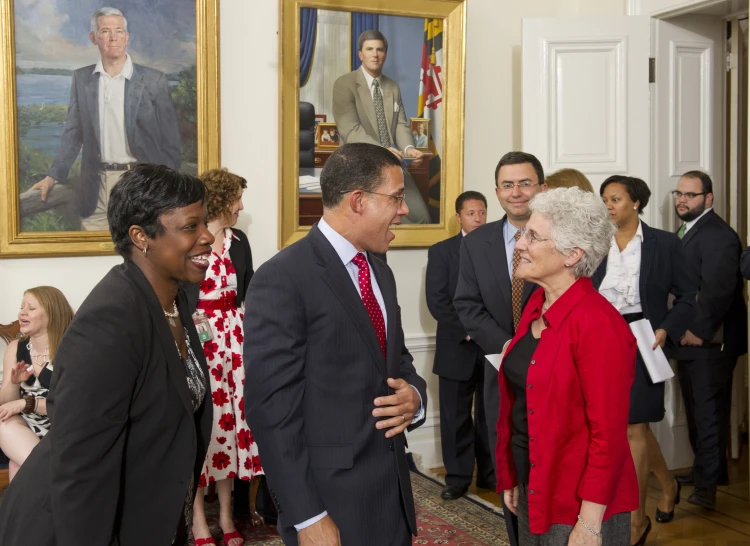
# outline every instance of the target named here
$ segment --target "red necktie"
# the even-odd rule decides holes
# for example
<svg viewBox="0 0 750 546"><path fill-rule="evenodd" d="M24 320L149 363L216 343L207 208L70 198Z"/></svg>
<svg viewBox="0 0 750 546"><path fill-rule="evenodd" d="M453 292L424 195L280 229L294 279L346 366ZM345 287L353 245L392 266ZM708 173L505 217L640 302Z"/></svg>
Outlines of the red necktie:
<svg viewBox="0 0 750 546"><path fill-rule="evenodd" d="M358 278L361 297L375 330L384 357L386 357L386 336L384 319L382 311L372 289L369 265L363 253L359 253L351 260L359 268Z"/></svg>

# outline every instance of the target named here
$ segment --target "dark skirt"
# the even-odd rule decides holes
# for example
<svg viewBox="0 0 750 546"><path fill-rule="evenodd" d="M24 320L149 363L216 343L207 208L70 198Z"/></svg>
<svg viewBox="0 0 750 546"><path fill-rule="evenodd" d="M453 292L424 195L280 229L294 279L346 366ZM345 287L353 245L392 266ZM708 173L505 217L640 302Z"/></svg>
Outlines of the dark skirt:
<svg viewBox="0 0 750 546"><path fill-rule="evenodd" d="M654 384L652 381L639 351L638 350L636 357L634 381L631 390L630 401L629 424L648 423L661 421L664 417L665 413L664 404L665 386L664 382Z"/></svg>

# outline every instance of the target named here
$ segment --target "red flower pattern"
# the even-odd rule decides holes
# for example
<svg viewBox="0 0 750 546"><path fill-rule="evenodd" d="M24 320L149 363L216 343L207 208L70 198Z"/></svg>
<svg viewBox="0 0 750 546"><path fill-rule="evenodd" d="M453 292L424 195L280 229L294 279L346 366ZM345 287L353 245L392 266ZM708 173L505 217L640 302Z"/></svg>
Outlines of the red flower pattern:
<svg viewBox="0 0 750 546"><path fill-rule="evenodd" d="M235 308L237 283L236 270L229 257L229 249L233 239L230 231L225 236L224 248L220 254L212 253L209 259L210 265L206 278L201 285L200 300L206 302L204 311L212 327L213 339L203 344L204 353L210 373L212 397L215 418L207 456L199 482L201 488L215 481L237 477L246 481L263 472L255 440L245 421L245 407L242 389L244 382L244 368L242 364L242 354L244 335L242 327L243 313L242 308Z"/></svg>

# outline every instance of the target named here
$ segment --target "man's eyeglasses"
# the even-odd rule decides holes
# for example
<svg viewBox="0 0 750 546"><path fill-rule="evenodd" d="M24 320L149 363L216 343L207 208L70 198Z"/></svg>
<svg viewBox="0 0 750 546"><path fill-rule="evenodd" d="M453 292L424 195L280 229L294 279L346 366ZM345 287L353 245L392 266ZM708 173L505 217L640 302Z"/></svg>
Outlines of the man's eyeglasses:
<svg viewBox="0 0 750 546"><path fill-rule="evenodd" d="M500 184L499 188L505 191L512 191L516 187L522 190L528 189L540 185L537 183L532 183L527 180L520 182L516 183L506 182Z"/></svg>
<svg viewBox="0 0 750 546"><path fill-rule="evenodd" d="M679 191L675 190L671 192L671 193L675 199L680 199L684 197L688 200L691 200L697 196L707 194L704 192L698 192L700 193L692 192L687 192L683 193Z"/></svg>
<svg viewBox="0 0 750 546"><path fill-rule="evenodd" d="M534 230L529 230L525 227L520 230L520 236L526 238L527 244L532 245L536 243L539 243L551 240L550 238L542 238L538 236Z"/></svg>
<svg viewBox="0 0 750 546"><path fill-rule="evenodd" d="M398 194L399 195L394 195L377 192L375 192L364 190L360 190L364 193L386 196L394 200L395 203L400 207L404 200L406 195L405 191ZM351 191L341 191L340 194L344 194L352 192Z"/></svg>

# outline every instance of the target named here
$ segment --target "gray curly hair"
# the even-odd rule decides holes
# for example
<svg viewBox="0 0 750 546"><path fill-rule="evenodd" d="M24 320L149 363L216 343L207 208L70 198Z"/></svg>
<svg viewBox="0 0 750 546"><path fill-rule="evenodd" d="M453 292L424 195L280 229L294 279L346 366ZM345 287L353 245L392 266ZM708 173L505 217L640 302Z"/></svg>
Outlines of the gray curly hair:
<svg viewBox="0 0 750 546"><path fill-rule="evenodd" d="M607 210L600 198L595 194L583 191L576 187L554 189L539 193L532 199L529 205L530 211L546 217L552 225L551 237L558 251L565 255L569 254L572 249L577 248L583 250L583 256L571 269L576 279L582 277L590 277L608 253L616 228L611 221Z"/></svg>

